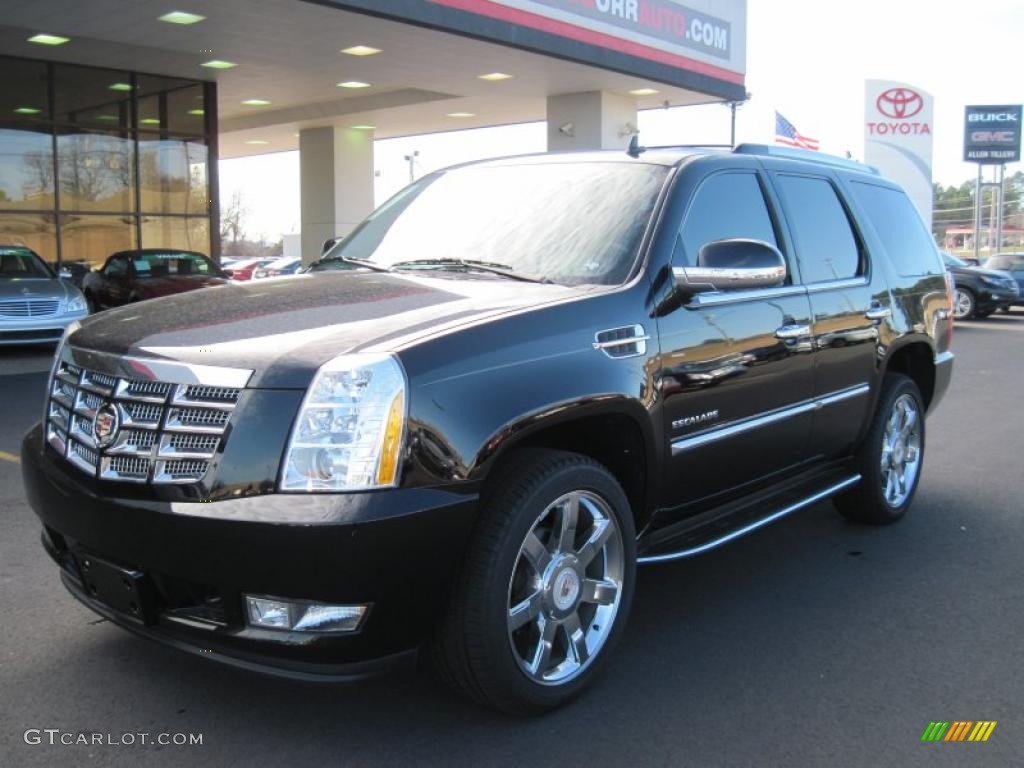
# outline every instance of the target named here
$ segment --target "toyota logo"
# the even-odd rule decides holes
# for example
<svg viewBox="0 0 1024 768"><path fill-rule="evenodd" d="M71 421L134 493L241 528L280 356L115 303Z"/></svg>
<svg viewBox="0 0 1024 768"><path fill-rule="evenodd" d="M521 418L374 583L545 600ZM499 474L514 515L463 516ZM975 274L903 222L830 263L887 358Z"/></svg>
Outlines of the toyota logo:
<svg viewBox="0 0 1024 768"><path fill-rule="evenodd" d="M118 407L114 404L107 402L97 410L93 423L92 434L98 447L104 449L115 441L118 435L121 420Z"/></svg>
<svg viewBox="0 0 1024 768"><path fill-rule="evenodd" d="M885 116L895 119L905 119L915 116L925 107L922 96L912 89L900 87L887 90L878 96L876 100L876 108Z"/></svg>

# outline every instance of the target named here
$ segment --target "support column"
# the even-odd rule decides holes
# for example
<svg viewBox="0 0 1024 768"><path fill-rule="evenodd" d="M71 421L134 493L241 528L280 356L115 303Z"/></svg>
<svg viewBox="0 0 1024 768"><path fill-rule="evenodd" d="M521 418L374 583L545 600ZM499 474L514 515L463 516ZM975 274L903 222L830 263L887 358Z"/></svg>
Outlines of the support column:
<svg viewBox="0 0 1024 768"><path fill-rule="evenodd" d="M603 91L592 91L551 96L547 97L547 119L548 151L594 150L601 149L625 149L629 143L631 130L635 130L637 123L637 112L635 100L631 97Z"/></svg>
<svg viewBox="0 0 1024 768"><path fill-rule="evenodd" d="M343 128L322 127L301 130L299 137L300 165L302 261L307 264L320 256L323 241L333 237L347 234L374 209L374 192L373 131Z"/></svg>

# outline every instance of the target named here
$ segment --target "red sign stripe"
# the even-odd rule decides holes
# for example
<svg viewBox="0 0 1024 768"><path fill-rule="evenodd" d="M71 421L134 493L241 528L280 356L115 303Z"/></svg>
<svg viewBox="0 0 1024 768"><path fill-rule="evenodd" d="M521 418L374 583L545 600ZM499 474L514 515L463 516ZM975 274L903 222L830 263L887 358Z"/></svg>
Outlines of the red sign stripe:
<svg viewBox="0 0 1024 768"><path fill-rule="evenodd" d="M590 30L533 13L513 8L486 0L428 0L435 4L484 16L581 42L674 67L739 85L744 85L744 75L693 59L666 52L662 50Z"/></svg>

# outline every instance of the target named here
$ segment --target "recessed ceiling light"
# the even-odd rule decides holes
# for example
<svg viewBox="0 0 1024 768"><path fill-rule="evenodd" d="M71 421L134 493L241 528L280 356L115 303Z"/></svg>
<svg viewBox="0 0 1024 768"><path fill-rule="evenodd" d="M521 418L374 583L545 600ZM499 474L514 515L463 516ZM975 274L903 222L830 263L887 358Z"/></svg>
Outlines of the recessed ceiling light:
<svg viewBox="0 0 1024 768"><path fill-rule="evenodd" d="M40 114L41 110L37 108L27 107L18 107L13 110L16 114L27 115L31 115Z"/></svg>
<svg viewBox="0 0 1024 768"><path fill-rule="evenodd" d="M466 112L454 112L450 113L447 113L447 116L453 118L465 118L474 117L476 113Z"/></svg>
<svg viewBox="0 0 1024 768"><path fill-rule="evenodd" d="M638 89L630 90L629 93L635 96L646 96L653 95L659 93L659 91L655 89L649 88L640 88Z"/></svg>
<svg viewBox="0 0 1024 768"><path fill-rule="evenodd" d="M55 46L61 45L69 42L69 38L57 35L40 33L27 38L28 42L44 45Z"/></svg>
<svg viewBox="0 0 1024 768"><path fill-rule="evenodd" d="M243 105L250 106L267 106L271 104L269 100L255 98L251 99L248 99L241 102Z"/></svg>
<svg viewBox="0 0 1024 768"><path fill-rule="evenodd" d="M358 130L375 130L377 126L366 124L359 124L350 126L351 129Z"/></svg>
<svg viewBox="0 0 1024 768"><path fill-rule="evenodd" d="M228 61L215 59L202 63L201 66L213 69L229 69L238 65L236 63Z"/></svg>
<svg viewBox="0 0 1024 768"><path fill-rule="evenodd" d="M359 89L371 87L369 83L358 81L346 81L337 83L338 88L339 87L351 89Z"/></svg>
<svg viewBox="0 0 1024 768"><path fill-rule="evenodd" d="M194 109L188 110L188 115L199 116L203 116L205 113L204 109Z"/></svg>
<svg viewBox="0 0 1024 768"><path fill-rule="evenodd" d="M121 92L127 92L132 90L132 85L127 83L120 82L114 83L107 87L109 90Z"/></svg>
<svg viewBox="0 0 1024 768"><path fill-rule="evenodd" d="M350 55L357 56L369 56L377 54L381 52L381 49L363 45L355 45L341 50L340 52Z"/></svg>
<svg viewBox="0 0 1024 768"><path fill-rule="evenodd" d="M514 76L500 72L495 72L486 74L480 75L479 74L478 79L489 81L500 81L510 79Z"/></svg>
<svg viewBox="0 0 1024 768"><path fill-rule="evenodd" d="M158 20L169 23L184 25L191 25L203 21L206 17L202 15L180 11L173 11L158 17Z"/></svg>
<svg viewBox="0 0 1024 768"><path fill-rule="evenodd" d="M147 125L160 125L160 120L156 118L144 118L140 120L140 124Z"/></svg>
<svg viewBox="0 0 1024 768"><path fill-rule="evenodd" d="M244 143L248 145L266 145L270 143L266 140L254 139L252 140L246 140Z"/></svg>

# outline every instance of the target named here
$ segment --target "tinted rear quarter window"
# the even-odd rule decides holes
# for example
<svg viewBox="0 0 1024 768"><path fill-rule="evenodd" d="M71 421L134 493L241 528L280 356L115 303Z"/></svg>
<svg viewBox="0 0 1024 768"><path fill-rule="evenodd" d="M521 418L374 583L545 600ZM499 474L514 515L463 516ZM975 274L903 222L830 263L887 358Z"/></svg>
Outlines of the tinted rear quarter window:
<svg viewBox="0 0 1024 768"><path fill-rule="evenodd" d="M912 202L902 191L863 182L855 182L850 184L854 199L866 215L884 247L887 258L901 276L911 276L941 273L942 267L933 241Z"/></svg>
<svg viewBox="0 0 1024 768"><path fill-rule="evenodd" d="M804 283L817 283L852 278L862 273L859 244L853 232L846 212L831 182L824 178L786 175L775 177L787 205L788 219L792 230Z"/></svg>

